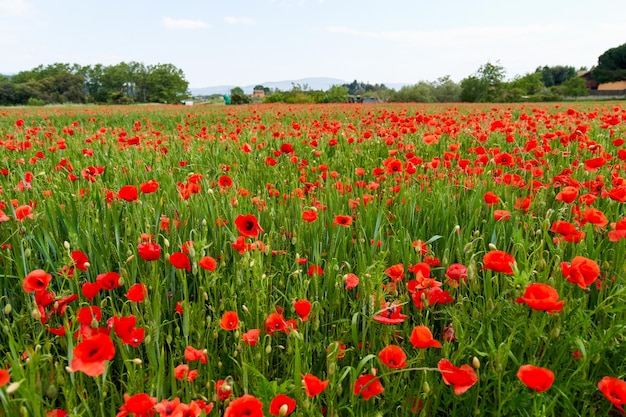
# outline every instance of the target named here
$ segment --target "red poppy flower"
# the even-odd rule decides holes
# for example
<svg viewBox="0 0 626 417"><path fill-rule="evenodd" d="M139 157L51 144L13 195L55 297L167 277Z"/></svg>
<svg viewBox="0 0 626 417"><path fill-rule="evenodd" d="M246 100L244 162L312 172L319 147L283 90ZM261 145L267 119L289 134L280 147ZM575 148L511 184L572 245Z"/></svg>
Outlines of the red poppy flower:
<svg viewBox="0 0 626 417"><path fill-rule="evenodd" d="M149 181L141 183L139 188L142 193L146 194L153 193L157 191L159 187L159 183L153 179L149 180Z"/></svg>
<svg viewBox="0 0 626 417"><path fill-rule="evenodd" d="M387 302L381 308L380 313L372 318L376 321L385 324L398 324L404 322L405 319L409 317L409 316L401 313L402 306Z"/></svg>
<svg viewBox="0 0 626 417"><path fill-rule="evenodd" d="M624 404L626 404L626 381L614 377L606 376L598 383L598 388L611 403L623 414L625 414L623 407Z"/></svg>
<svg viewBox="0 0 626 417"><path fill-rule="evenodd" d="M411 335L409 339L411 343L415 348L419 348L423 349L431 347L436 348L441 348L442 344L438 341L434 339L432 334L429 328L425 326L420 325L413 328Z"/></svg>
<svg viewBox="0 0 626 417"><path fill-rule="evenodd" d="M10 380L10 372L5 369L0 369L0 387L1 387L7 384Z"/></svg>
<svg viewBox="0 0 626 417"><path fill-rule="evenodd" d="M305 387L306 395L312 398L322 393L326 388L329 382L328 380L323 381L311 374L305 374L307 375L302 375L302 379L304 387Z"/></svg>
<svg viewBox="0 0 626 417"><path fill-rule="evenodd" d="M261 401L252 395L246 394L232 401L225 410L223 417L263 417L263 405Z"/></svg>
<svg viewBox="0 0 626 417"><path fill-rule="evenodd" d="M132 315L124 317L113 316L112 323L115 334L121 339L123 343L136 347L144 340L145 334L145 328L136 328L136 317Z"/></svg>
<svg viewBox="0 0 626 417"><path fill-rule="evenodd" d="M147 296L148 290L147 285L140 283L136 283L130 287L128 291L125 295L129 301L138 302L143 302Z"/></svg>
<svg viewBox="0 0 626 417"><path fill-rule="evenodd" d="M97 282L93 283L89 282L85 282L81 287L81 292L85 298L89 301L92 301L102 288L101 284Z"/></svg>
<svg viewBox="0 0 626 417"><path fill-rule="evenodd" d="M312 306L311 302L305 299L299 299L301 300L294 301L293 304L295 310L297 315L298 315L303 322L307 320L309 315L311 311Z"/></svg>
<svg viewBox="0 0 626 417"><path fill-rule="evenodd" d="M219 176L218 183L221 188L227 188L232 186L232 180L229 176L225 175Z"/></svg>
<svg viewBox="0 0 626 417"><path fill-rule="evenodd" d="M241 236L254 238L258 237L259 233L265 232L258 223L257 218L251 214L247 215L238 215L235 220L235 225Z"/></svg>
<svg viewBox="0 0 626 417"><path fill-rule="evenodd" d="M77 320L80 323L85 325L90 326L94 320L97 322L102 318L102 314L101 309L97 306L89 306L87 307L83 307L78 310L76 314Z"/></svg>
<svg viewBox="0 0 626 417"><path fill-rule="evenodd" d="M491 192L486 192L484 195L484 199L485 203L489 206L496 204L500 202L500 199L495 193Z"/></svg>
<svg viewBox="0 0 626 417"><path fill-rule="evenodd" d="M461 280L465 281L467 278L467 268L464 264L455 263L449 265L446 271L445 276L448 280L448 284L453 286L457 288Z"/></svg>
<svg viewBox="0 0 626 417"><path fill-rule="evenodd" d="M27 218L32 219L35 217L32 213L32 207L28 205L21 205L16 208L15 209L15 218L21 222L22 222Z"/></svg>
<svg viewBox="0 0 626 417"><path fill-rule="evenodd" d="M259 329L251 329L244 333L243 332L242 338L243 342L250 346L255 346L258 342L260 336L261 330Z"/></svg>
<svg viewBox="0 0 626 417"><path fill-rule="evenodd" d="M411 294L411 297L417 309L422 310L428 306L432 306L436 304L441 304L452 303L454 300L448 291L444 290L437 286L433 287L426 288L416 291Z"/></svg>
<svg viewBox="0 0 626 417"><path fill-rule="evenodd" d="M132 185L128 185L121 187L117 194L120 199L130 202L134 201L138 199L138 191L136 186Z"/></svg>
<svg viewBox="0 0 626 417"><path fill-rule="evenodd" d="M169 261L171 265L178 269L184 269L189 272L191 269L191 264L189 258L185 253L181 252L174 252L169 256Z"/></svg>
<svg viewBox="0 0 626 417"><path fill-rule="evenodd" d="M317 221L317 212L314 210L305 210L302 214L302 219L307 222L314 222L316 219Z"/></svg>
<svg viewBox="0 0 626 417"><path fill-rule="evenodd" d="M583 218L581 224L590 223L598 227L603 227L608 224L608 220L602 211L594 208L587 208L583 214Z"/></svg>
<svg viewBox="0 0 626 417"><path fill-rule="evenodd" d="M73 358L71 362L71 368L72 372L80 371L90 376L97 376L102 374L105 369L105 361L111 360L115 355L115 347L113 342L107 334L103 333L98 333L93 336L87 338L78 344L73 350Z"/></svg>
<svg viewBox="0 0 626 417"><path fill-rule="evenodd" d="M525 303L531 308L535 310L545 311L553 315L556 311L561 311L565 301L558 301L559 295L556 289L546 284L538 283L533 283L528 285L524 293L524 295L516 299L516 303Z"/></svg>
<svg viewBox="0 0 626 417"><path fill-rule="evenodd" d="M369 374L366 374L359 376L355 382L353 393L355 396L362 395L364 400L368 400L372 397L380 394L384 392L384 388L381 383L380 379L373 375Z"/></svg>
<svg viewBox="0 0 626 417"><path fill-rule="evenodd" d="M405 367L407 358L405 353L403 349L396 345L389 345L380 350L378 356L382 362L390 368L395 369L400 369Z"/></svg>
<svg viewBox="0 0 626 417"><path fill-rule="evenodd" d="M571 265L565 262L560 263L561 270L565 278L572 283L573 283L586 290L598 277L600 273L600 268L596 262L583 256L577 256L572 259Z"/></svg>
<svg viewBox="0 0 626 417"><path fill-rule="evenodd" d="M86 271L89 265L88 263L89 261L87 255L81 251L77 250L71 252L71 257L76 268L82 271Z"/></svg>
<svg viewBox="0 0 626 417"><path fill-rule="evenodd" d="M132 413L133 417L149 417L154 414L153 410L156 403L156 398L152 397L145 393L132 395L124 394L125 403L120 407L120 411L116 416L127 416Z"/></svg>
<svg viewBox="0 0 626 417"><path fill-rule="evenodd" d="M354 288L358 285L359 281L359 277L353 273L349 273L343 276L343 280L345 283L345 289L350 289Z"/></svg>
<svg viewBox="0 0 626 417"><path fill-rule="evenodd" d="M270 403L269 411L272 416L286 416L290 414L295 410L296 406L296 400L293 399L284 394L279 394L274 397Z"/></svg>
<svg viewBox="0 0 626 417"><path fill-rule="evenodd" d="M211 272L214 272L217 266L217 261L213 258L209 256L204 256L199 260L198 265L202 268Z"/></svg>
<svg viewBox="0 0 626 417"><path fill-rule="evenodd" d="M239 321L237 313L234 311L228 311L223 314L220 323L220 327L225 330L229 331L234 330L238 328Z"/></svg>
<svg viewBox="0 0 626 417"><path fill-rule="evenodd" d="M569 204L576 200L578 196L578 188L571 186L565 186L556 196L556 200L565 203Z"/></svg>
<svg viewBox="0 0 626 417"><path fill-rule="evenodd" d="M351 216L343 215L338 215L334 217L333 225L338 225L346 227L349 227L352 223L353 220Z"/></svg>
<svg viewBox="0 0 626 417"><path fill-rule="evenodd" d="M54 409L47 412L46 413L45 417L66 417L68 416L68 412L64 410L60 409Z"/></svg>
<svg viewBox="0 0 626 417"><path fill-rule="evenodd" d="M404 279L404 266L401 262L397 264L393 265L385 269L384 273L394 282L398 282Z"/></svg>
<svg viewBox="0 0 626 417"><path fill-rule="evenodd" d="M554 380L554 373L548 369L528 364L520 367L517 373L517 377L529 388L537 392L543 392L550 388Z"/></svg>
<svg viewBox="0 0 626 417"><path fill-rule="evenodd" d="M25 292L29 293L42 291L46 289L53 276L40 269L32 271L28 273L24 279L23 284L23 288Z"/></svg>
<svg viewBox="0 0 626 417"><path fill-rule="evenodd" d="M459 367L454 366L453 364L446 359L441 359L438 363L438 368L441 372L442 377L445 384L453 386L455 395L460 395L464 393L478 381L478 378L473 368L466 364Z"/></svg>
<svg viewBox="0 0 626 417"><path fill-rule="evenodd" d="M511 213L507 210L494 210L494 220L499 221L503 221L507 220L511 218Z"/></svg>
<svg viewBox="0 0 626 417"><path fill-rule="evenodd" d="M608 232L609 240L612 242L616 242L621 239L626 238L626 218L622 218L616 222L611 224L611 226L614 230Z"/></svg>
<svg viewBox="0 0 626 417"><path fill-rule="evenodd" d="M181 364L176 366L174 370L174 374L176 379L181 380L187 380L188 382L192 382L196 379L198 374L198 370L190 370L188 364Z"/></svg>
<svg viewBox="0 0 626 417"><path fill-rule="evenodd" d="M221 379L215 382L215 389L218 401L224 401L228 399L232 394L232 387L230 383L223 379Z"/></svg>
<svg viewBox="0 0 626 417"><path fill-rule="evenodd" d="M310 276L319 276L323 274L323 269L321 266L317 265L312 265L308 268L307 275Z"/></svg>
<svg viewBox="0 0 626 417"><path fill-rule="evenodd" d="M202 364L206 364L208 359L206 351L197 349L191 346L186 346L184 353L184 357L186 361L191 362L199 360Z"/></svg>
<svg viewBox="0 0 626 417"><path fill-rule="evenodd" d="M96 281L102 289L108 290L112 290L121 286L120 282L120 275L115 272L108 272L97 275Z"/></svg>
<svg viewBox="0 0 626 417"><path fill-rule="evenodd" d="M483 266L482 270L491 270L495 272L499 272L510 275L514 273L512 266L516 264L514 257L507 253L503 251L497 250L493 250L484 255L483 260Z"/></svg>
<svg viewBox="0 0 626 417"><path fill-rule="evenodd" d="M265 324L265 330L267 334L271 336L275 332L288 332L288 324L282 314L277 312L273 312L275 313L270 313L266 319Z"/></svg>
<svg viewBox="0 0 626 417"><path fill-rule="evenodd" d="M161 246L155 243L149 242L142 242L137 245L138 254L143 260L147 261L151 261L158 260L161 254Z"/></svg>

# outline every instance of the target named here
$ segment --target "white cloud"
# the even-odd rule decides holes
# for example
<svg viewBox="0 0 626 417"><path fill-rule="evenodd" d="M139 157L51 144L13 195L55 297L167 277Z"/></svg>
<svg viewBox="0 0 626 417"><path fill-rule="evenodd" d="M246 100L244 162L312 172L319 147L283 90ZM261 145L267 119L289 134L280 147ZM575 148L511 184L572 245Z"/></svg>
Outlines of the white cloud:
<svg viewBox="0 0 626 417"><path fill-rule="evenodd" d="M256 23L255 19L250 18L246 17L239 17L227 16L223 19L228 23L234 25L238 24L247 25L253 25Z"/></svg>
<svg viewBox="0 0 626 417"><path fill-rule="evenodd" d="M210 27L207 23L200 20L182 19L173 19L168 17L164 17L162 22L165 27L172 29L194 29Z"/></svg>
<svg viewBox="0 0 626 417"><path fill-rule="evenodd" d="M23 0L0 0L0 15L3 17L17 17L26 16L30 14L34 9L31 4Z"/></svg>

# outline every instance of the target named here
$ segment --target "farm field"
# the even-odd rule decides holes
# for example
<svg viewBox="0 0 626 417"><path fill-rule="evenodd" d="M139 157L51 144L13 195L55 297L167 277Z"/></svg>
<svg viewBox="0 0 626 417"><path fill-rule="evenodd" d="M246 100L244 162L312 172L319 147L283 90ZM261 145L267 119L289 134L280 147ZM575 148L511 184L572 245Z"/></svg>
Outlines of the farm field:
<svg viewBox="0 0 626 417"><path fill-rule="evenodd" d="M626 110L621 102L494 105L343 104L339 105L174 106L1 108L0 116L0 415L13 416L449 416L574 416L621 415L626 397Z"/></svg>

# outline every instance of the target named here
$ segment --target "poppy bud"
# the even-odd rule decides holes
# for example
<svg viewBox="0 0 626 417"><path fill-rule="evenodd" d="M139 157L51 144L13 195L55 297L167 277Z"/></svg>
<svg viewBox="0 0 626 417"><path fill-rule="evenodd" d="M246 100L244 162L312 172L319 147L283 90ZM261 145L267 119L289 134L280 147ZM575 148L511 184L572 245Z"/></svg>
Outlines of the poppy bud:
<svg viewBox="0 0 626 417"><path fill-rule="evenodd" d="M12 309L12 305L10 304L6 304L4 308L4 313L5 315L9 315L11 313Z"/></svg>
<svg viewBox="0 0 626 417"><path fill-rule="evenodd" d="M270 354L272 350L272 349L271 345L268 344L265 349L265 353L268 354Z"/></svg>
<svg viewBox="0 0 626 417"><path fill-rule="evenodd" d="M488 246L490 250L497 250L497 248L495 244L491 243L490 242Z"/></svg>
<svg viewBox="0 0 626 417"><path fill-rule="evenodd" d="M560 327L556 326L558 327L553 328L550 332L550 337L554 339L558 338L560 334Z"/></svg>
<svg viewBox="0 0 626 417"><path fill-rule="evenodd" d="M26 258L30 257L31 253L31 249L30 248L26 248L24 252L24 257Z"/></svg>
<svg viewBox="0 0 626 417"><path fill-rule="evenodd" d="M17 382L14 382L9 385L6 389L7 394L12 394L18 390L21 384L21 381ZM21 415L28 415L28 412L25 412L25 413Z"/></svg>
<svg viewBox="0 0 626 417"><path fill-rule="evenodd" d="M142 361L140 358L135 358L131 361L136 365L142 365L143 362ZM146 338L147 340L147 337Z"/></svg>
<svg viewBox="0 0 626 417"><path fill-rule="evenodd" d="M56 385L52 384L50 385L49 385L46 391L46 395L48 398L53 400L54 399L58 396L58 389Z"/></svg>
<svg viewBox="0 0 626 417"><path fill-rule="evenodd" d="M480 367L480 361L477 357L473 357L472 364L472 365L477 371Z"/></svg>
<svg viewBox="0 0 626 417"><path fill-rule="evenodd" d="M428 394L430 391L430 386L428 382L426 381L424 381L422 385L422 389L425 394Z"/></svg>
<svg viewBox="0 0 626 417"><path fill-rule="evenodd" d="M70 243L68 241L64 241L63 245L66 250L69 250L70 248Z"/></svg>

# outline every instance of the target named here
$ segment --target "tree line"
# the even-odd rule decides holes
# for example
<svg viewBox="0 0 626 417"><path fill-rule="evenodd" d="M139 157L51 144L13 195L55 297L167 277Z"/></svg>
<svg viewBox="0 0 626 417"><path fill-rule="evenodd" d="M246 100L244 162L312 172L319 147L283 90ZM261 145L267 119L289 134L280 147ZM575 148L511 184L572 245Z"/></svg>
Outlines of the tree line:
<svg viewBox="0 0 626 417"><path fill-rule="evenodd" d="M421 81L416 84L404 86L397 91L382 84L369 84L357 81L332 87L328 91L310 90L304 86L294 85L291 91L274 91L263 100L267 102L306 103L341 102L356 100L362 101L369 100L384 102L510 102L533 101L556 101L568 98L586 96L589 92L585 78L578 76L578 72L587 69L563 65L538 67L534 72L505 81L506 73L504 67L497 63L488 62L479 67L476 72L457 83L448 76L444 76L433 82ZM626 80L626 44L610 49L599 56L598 63L590 72L590 78L598 83ZM233 104L242 104L251 102L251 98L244 95L242 89L237 89Z"/></svg>
<svg viewBox="0 0 626 417"><path fill-rule="evenodd" d="M106 66L99 64L91 66L81 66L77 64L57 63L45 66L41 65L31 70L23 71L9 77L0 75L0 105L42 105L54 103L97 103L120 104L145 103L178 103L189 96L188 84L182 71L171 64L143 65L143 63L133 62L127 63L123 62L116 65Z"/></svg>
<svg viewBox="0 0 626 417"><path fill-rule="evenodd" d="M479 67L476 72L457 83L447 75L435 81L423 81L394 90L382 84L372 84L356 81L331 87L326 91L308 89L307 85L293 84L291 91L273 91L260 85L254 89L263 89L265 93L264 102L307 103L362 101L395 102L493 102L554 101L569 97L584 96L588 94L586 80L578 76L576 68L564 65L539 67L533 72L507 81L504 67L497 63L488 62ZM41 105L53 103L98 103L121 104L144 103L178 103L189 97L188 84L182 71L171 64L146 65L137 62L123 63L107 66L100 65L85 66L58 63L46 66L42 66L7 77L0 75L0 105ZM598 59L598 64L590 72L591 79L598 83L626 80L626 44L605 51ZM229 99L232 104L245 104L254 101L238 87L232 90Z"/></svg>

